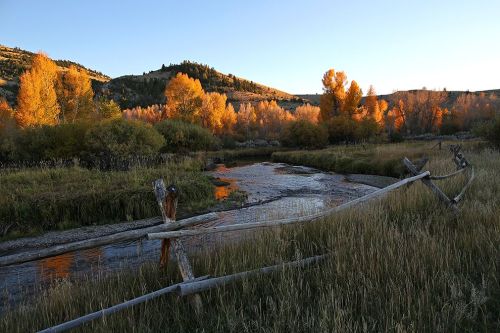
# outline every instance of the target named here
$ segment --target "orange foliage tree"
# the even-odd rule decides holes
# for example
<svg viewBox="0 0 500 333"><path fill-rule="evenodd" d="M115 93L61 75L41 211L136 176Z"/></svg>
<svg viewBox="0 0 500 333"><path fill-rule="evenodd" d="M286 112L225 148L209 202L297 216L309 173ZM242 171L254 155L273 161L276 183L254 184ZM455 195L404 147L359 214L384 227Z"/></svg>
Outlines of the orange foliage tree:
<svg viewBox="0 0 500 333"><path fill-rule="evenodd" d="M67 71L59 73L59 79L57 82L57 94L61 109L60 120L66 123L73 123L78 120L89 120L93 118L95 112L93 100L94 94L92 89L90 77L85 69L79 69L72 64Z"/></svg>
<svg viewBox="0 0 500 333"><path fill-rule="evenodd" d="M165 93L166 99L166 106L168 109L168 118L177 119L192 123L200 123L200 116L203 100L204 92L199 80L190 78L188 75L182 73L178 73L175 77L170 80L166 87Z"/></svg>
<svg viewBox="0 0 500 333"><path fill-rule="evenodd" d="M221 117L221 128L217 131L217 135L218 134L232 135L237 121L237 116L233 106L230 102L225 108L223 113Z"/></svg>
<svg viewBox="0 0 500 333"><path fill-rule="evenodd" d="M220 133L222 126L222 118L226 108L226 104L227 98L225 94L220 94L216 92L211 93L207 93L203 96L202 101L202 105L200 113L201 125L206 128L211 130L213 134L214 133Z"/></svg>
<svg viewBox="0 0 500 333"><path fill-rule="evenodd" d="M57 78L57 65L43 53L38 53L33 59L31 68L21 75L20 80L20 86L18 96L17 110L15 116L17 123L22 127L28 127L44 125L53 125L57 124L60 111L55 86Z"/></svg>
<svg viewBox="0 0 500 333"><path fill-rule="evenodd" d="M123 118L131 120L139 120L153 124L154 124L166 118L167 111L165 105L155 105L157 104L143 108L139 106L131 109L127 109L123 110Z"/></svg>
<svg viewBox="0 0 500 333"><path fill-rule="evenodd" d="M314 124L317 124L319 121L320 112L320 108L316 106L313 106L307 103L307 104L302 105L297 107L295 111L294 116L296 120L304 120Z"/></svg>
<svg viewBox="0 0 500 333"><path fill-rule="evenodd" d="M347 77L344 72L337 72L333 69L329 69L324 75L322 81L324 94L321 96L320 103L320 115L322 121L328 121L332 117L336 116L340 114L343 108L343 104L345 99L345 88Z"/></svg>
<svg viewBox="0 0 500 333"><path fill-rule="evenodd" d="M385 112L387 111L388 105L387 101L383 100L378 100L378 98L374 88L371 84L367 96L365 100L365 104L367 116L372 118L379 126L383 126Z"/></svg>
<svg viewBox="0 0 500 333"><path fill-rule="evenodd" d="M270 139L277 139L279 136L282 129L287 122L294 120L293 115L288 112L278 105L276 101L272 100L273 101L261 101L257 104L255 109L256 119L257 124L260 137Z"/></svg>
<svg viewBox="0 0 500 333"><path fill-rule="evenodd" d="M15 127L15 123L14 112L13 110L5 99L0 97L0 133L4 132Z"/></svg>
<svg viewBox="0 0 500 333"><path fill-rule="evenodd" d="M247 139L254 137L257 129L257 117L255 109L253 105L249 103L241 103L238 112L236 116L237 121L236 122L236 127L237 131Z"/></svg>

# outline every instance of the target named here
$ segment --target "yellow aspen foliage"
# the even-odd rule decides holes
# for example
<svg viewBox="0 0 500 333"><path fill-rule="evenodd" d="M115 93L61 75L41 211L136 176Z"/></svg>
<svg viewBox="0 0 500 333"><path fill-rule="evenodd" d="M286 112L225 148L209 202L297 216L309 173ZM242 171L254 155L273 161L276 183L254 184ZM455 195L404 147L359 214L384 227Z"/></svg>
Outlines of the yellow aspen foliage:
<svg viewBox="0 0 500 333"><path fill-rule="evenodd" d="M257 118L254 106L249 103L241 103L239 109L239 110L236 116L237 122L236 126L238 132L244 136L245 138L249 138L253 137L255 132L257 128Z"/></svg>
<svg viewBox="0 0 500 333"><path fill-rule="evenodd" d="M350 85L345 95L345 99L343 105L342 113L350 118L354 118L356 114L362 112L359 107L360 102L362 98L362 92L357 82L353 80Z"/></svg>
<svg viewBox="0 0 500 333"><path fill-rule="evenodd" d="M324 75L322 80L323 88L323 94L320 100L320 117L322 121L327 121L333 117L339 115L343 109L343 105L345 98L345 88L347 77L345 73L341 71L336 73L334 69L329 69Z"/></svg>
<svg viewBox="0 0 500 333"><path fill-rule="evenodd" d="M206 128L211 130L213 134L214 133L219 133L222 128L222 118L226 108L226 104L227 98L225 94L220 94L216 92L206 93L203 97L202 102L202 106L200 111L200 115L201 125Z"/></svg>
<svg viewBox="0 0 500 333"><path fill-rule="evenodd" d="M13 110L8 103L4 98L0 98L0 133L15 127L14 111Z"/></svg>
<svg viewBox="0 0 500 333"><path fill-rule="evenodd" d="M313 106L307 103L307 104L302 105L297 107L294 114L296 120L304 120L314 124L316 124L319 122L320 108L316 106Z"/></svg>
<svg viewBox="0 0 500 333"><path fill-rule="evenodd" d="M221 118L221 123L222 125L219 132L216 134L222 134L229 135L233 134L234 128L236 124L237 120L236 112L235 111L233 106L230 102L225 108Z"/></svg>
<svg viewBox="0 0 500 333"><path fill-rule="evenodd" d="M372 115L373 119L381 126L385 125L384 124L384 116L388 108L388 102L385 100L382 99L378 101L378 106L375 113L373 114Z"/></svg>
<svg viewBox="0 0 500 333"><path fill-rule="evenodd" d="M200 123L200 115L204 93L203 89L199 80L190 78L188 75L182 73L178 73L175 77L170 80L166 87L165 93L166 99L166 107L168 110L168 118L177 119L192 123Z"/></svg>
<svg viewBox="0 0 500 333"><path fill-rule="evenodd" d="M72 64L67 71L60 73L57 88L57 94L61 109L61 113L60 117L63 122L68 123L73 123L78 120L89 120L95 118L95 113L93 100L94 94L92 89L90 77L85 69L79 69Z"/></svg>
<svg viewBox="0 0 500 333"><path fill-rule="evenodd" d="M20 127L28 127L44 125L53 125L57 124L60 111L56 93L55 85L57 78L57 65L43 53L38 53L33 59L31 68L22 74L20 78L20 87L18 97L17 111L15 115L16 120Z"/></svg>

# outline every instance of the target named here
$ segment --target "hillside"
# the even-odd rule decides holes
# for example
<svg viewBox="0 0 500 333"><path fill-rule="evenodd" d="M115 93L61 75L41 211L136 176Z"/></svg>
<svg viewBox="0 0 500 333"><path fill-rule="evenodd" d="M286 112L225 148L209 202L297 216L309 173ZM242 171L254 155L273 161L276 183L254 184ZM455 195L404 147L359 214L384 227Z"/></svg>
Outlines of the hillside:
<svg viewBox="0 0 500 333"><path fill-rule="evenodd" d="M0 45L0 95L6 98L10 103L14 103L17 94L20 75L27 69L30 67L31 59L35 53L17 48L11 48L6 46ZM82 65L68 60L54 60L60 71L65 71L70 65L74 65L79 68L82 68L87 70L94 84L98 86L100 82L105 82L110 80L111 78L95 70L89 69Z"/></svg>
<svg viewBox="0 0 500 333"><path fill-rule="evenodd" d="M302 99L282 91L259 84L236 76L232 74L223 74L212 68L207 65L200 64L193 62L185 61L180 64L172 64L168 66L163 65L160 69L148 72L141 75L129 75L123 76L113 79L102 85L101 92L119 103L122 108L127 108L137 106L145 106L164 103L164 90L167 83L173 76L180 72L184 73L195 79L199 79L205 91L224 93L228 96L228 101L234 103L237 108L239 103L248 102L254 103L263 100L267 100L274 99L284 106L290 107L294 107L302 103Z"/></svg>
<svg viewBox="0 0 500 333"><path fill-rule="evenodd" d="M459 96L465 93L469 93L471 94L478 95L482 93L489 95L493 94L498 98L500 98L500 88L495 90L477 91L473 92L467 91L447 91L447 98L444 106L450 108L455 102ZM321 94L297 94L296 96L303 99L312 104L319 106L320 102ZM395 95L403 91L398 91L391 94L378 95L378 99L384 99L389 102L391 106L396 98ZM416 92L421 90L409 90L409 92ZM365 96L363 97L362 102L363 104Z"/></svg>

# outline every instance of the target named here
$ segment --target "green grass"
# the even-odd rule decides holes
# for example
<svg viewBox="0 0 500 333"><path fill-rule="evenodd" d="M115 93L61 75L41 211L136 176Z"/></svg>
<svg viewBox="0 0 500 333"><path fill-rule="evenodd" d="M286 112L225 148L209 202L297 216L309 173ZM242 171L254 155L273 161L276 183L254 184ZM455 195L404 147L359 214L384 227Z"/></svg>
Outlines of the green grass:
<svg viewBox="0 0 500 333"><path fill-rule="evenodd" d="M75 331L92 332L302 332L352 332L479 332L500 331L500 156L498 152L474 149L464 152L475 167L477 177L460 206L461 213L457 219L421 182L402 188L368 204L327 218L316 223L257 232L247 241L193 257L196 276L207 274L217 276L318 254L330 253L331 257L320 265L303 270L291 269L271 275L254 278L202 293L205 311L197 318L187 300L168 295L85 325ZM6 313L0 324L0 331L23 332L44 328L111 305L180 280L173 264L166 272L145 264L138 273L126 272L85 282L61 282L37 297ZM454 169L448 151L430 151L427 168L434 174L446 174ZM466 179L462 175L438 183L448 195L459 192ZM418 145L407 144L405 150L420 149Z"/></svg>
<svg viewBox="0 0 500 333"><path fill-rule="evenodd" d="M199 163L188 158L180 161L150 168L136 168L129 171L115 171L105 172L75 167L68 168L27 169L15 171L7 171L0 173L0 183L2 187L0 194L0 228L4 228L10 224L15 223L8 237L13 237L47 230L64 229L77 226L108 223L158 216L159 211L150 182L162 176L167 184L174 183L180 188L179 215L204 209L214 203L213 187L208 178L200 172L201 167Z"/></svg>
<svg viewBox="0 0 500 333"><path fill-rule="evenodd" d="M368 145L334 146L326 149L316 150L304 150L280 152L276 152L271 155L274 162L280 162L298 165L303 165L312 167L327 171L331 171L339 173L371 174L384 176L399 177L405 175L406 169L401 161L405 156L411 159L419 158L426 156L430 153L430 145L427 141L423 143L414 143L410 144L406 143L379 145Z"/></svg>

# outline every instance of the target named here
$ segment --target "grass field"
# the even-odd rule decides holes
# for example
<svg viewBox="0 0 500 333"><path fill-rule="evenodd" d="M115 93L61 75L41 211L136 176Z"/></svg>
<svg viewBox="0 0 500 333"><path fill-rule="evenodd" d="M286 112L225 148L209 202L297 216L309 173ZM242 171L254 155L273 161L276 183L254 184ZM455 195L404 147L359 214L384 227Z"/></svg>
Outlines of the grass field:
<svg viewBox="0 0 500 333"><path fill-rule="evenodd" d="M78 226L109 223L158 216L159 212L151 186L152 180L163 177L167 184L176 183L180 190L180 215L203 209L214 203L213 187L207 177L200 172L202 164L192 159L186 159L175 162L171 162L155 167L146 167L134 168L128 171L105 171L91 170L77 167L67 168L42 168L5 171L0 172L0 182L2 189L0 193L0 231L11 225L7 238L37 233L47 230L65 229Z"/></svg>
<svg viewBox="0 0 500 333"><path fill-rule="evenodd" d="M276 152L272 154L272 160L276 162L281 162L290 164L310 166L318 169L340 173L369 174L396 177L401 177L407 172L401 161L405 156L411 159L415 159L423 157L429 154L429 148L432 144L428 142L411 143L411 150L406 143L378 145L372 144L363 145L335 146L320 150L300 150L294 151Z"/></svg>
<svg viewBox="0 0 500 333"><path fill-rule="evenodd" d="M91 332L220 332L331 332L479 332L500 330L500 179L500 153L471 147L464 152L476 169L476 179L460 206L458 219L425 187L419 183L400 189L380 199L313 224L287 227L257 233L249 241L193 257L197 276L208 274L217 276L318 254L331 254L328 260L316 266L302 270L288 270L272 275L247 280L201 294L205 311L197 318L187 300L168 295L85 325L76 331ZM6 313L0 324L0 331L11 332L33 331L59 323L165 286L181 279L172 264L166 272L145 264L138 273L125 272L109 277L78 283L65 281L42 293L35 301L27 300L21 306ZM434 174L444 174L454 170L449 151L428 150L429 162L426 167ZM450 180L440 181L439 185L449 195L457 193L466 181L461 175ZM378 150L405 149L410 152L422 150L420 145L406 144L374 147Z"/></svg>

